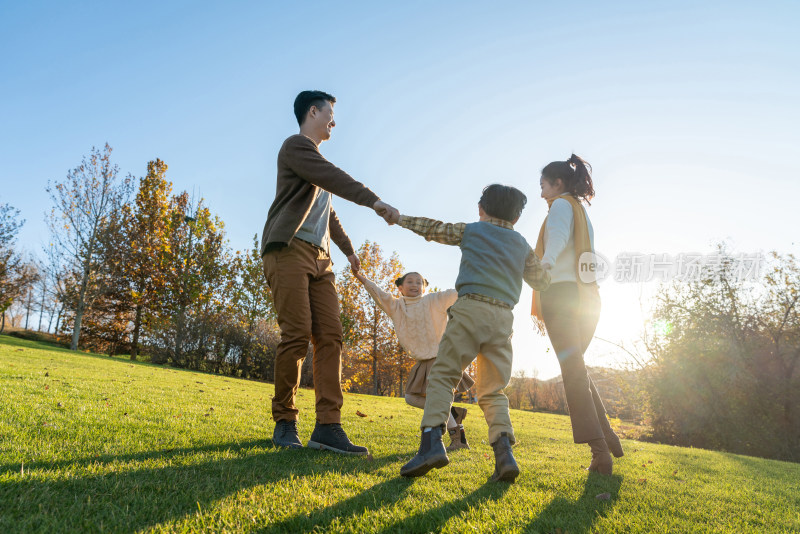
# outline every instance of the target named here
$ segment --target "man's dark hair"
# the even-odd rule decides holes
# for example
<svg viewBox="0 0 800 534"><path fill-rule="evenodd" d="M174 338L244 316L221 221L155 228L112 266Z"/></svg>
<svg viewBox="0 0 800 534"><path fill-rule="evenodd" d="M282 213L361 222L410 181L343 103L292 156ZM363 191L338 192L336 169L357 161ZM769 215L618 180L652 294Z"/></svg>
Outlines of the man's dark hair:
<svg viewBox="0 0 800 534"><path fill-rule="evenodd" d="M519 190L513 187L499 184L491 184L483 189L479 204L486 214L492 217L512 222L518 219L527 202L527 196Z"/></svg>
<svg viewBox="0 0 800 534"><path fill-rule="evenodd" d="M334 104L336 101L335 97L322 91L313 90L315 91L303 91L298 94L294 102L294 113L300 126L303 122L308 112L312 106L316 106L318 109L322 107L326 101Z"/></svg>

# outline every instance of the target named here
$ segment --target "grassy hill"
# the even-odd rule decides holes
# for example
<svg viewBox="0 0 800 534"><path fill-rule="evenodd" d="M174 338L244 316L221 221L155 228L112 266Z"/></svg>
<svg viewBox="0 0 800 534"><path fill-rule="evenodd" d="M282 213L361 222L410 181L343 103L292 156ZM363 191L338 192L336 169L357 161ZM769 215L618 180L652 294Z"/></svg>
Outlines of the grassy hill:
<svg viewBox="0 0 800 534"><path fill-rule="evenodd" d="M370 446L371 458L353 458L310 450L285 451L271 445L270 385L79 353L0 335L0 532L136 531L179 532L675 532L800 532L800 465L708 451L626 441L626 456L615 463L615 476L587 475L588 447L572 444L568 417L515 411L511 413L520 442L514 451L523 472L515 485L487 483L493 468L492 450L486 442L486 425L477 407L471 407L465 424L473 449L452 453L450 466L411 481L399 477L399 469L417 450L420 412L398 399L346 394L342 421L354 442ZM306 442L313 427L313 390L299 392L301 439ZM609 501L595 498L607 492Z"/></svg>

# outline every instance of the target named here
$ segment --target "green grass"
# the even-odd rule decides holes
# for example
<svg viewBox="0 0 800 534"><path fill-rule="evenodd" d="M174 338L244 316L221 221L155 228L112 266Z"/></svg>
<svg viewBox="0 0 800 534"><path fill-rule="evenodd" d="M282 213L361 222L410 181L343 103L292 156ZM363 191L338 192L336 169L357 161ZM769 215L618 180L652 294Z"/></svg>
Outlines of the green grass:
<svg viewBox="0 0 800 534"><path fill-rule="evenodd" d="M523 472L515 485L487 483L493 468L492 450L486 442L487 427L477 407L471 407L465 425L473 449L452 453L450 466L413 481L399 477L399 469L416 451L421 411L404 404L403 400L346 394L342 421L354 442L370 446L372 458L347 457L312 450L286 451L271 445L270 385L79 353L0 335L0 532L136 531L181 532L639 532L800 532L800 465L695 449L625 441L626 456L615 463L615 476L587 475L588 447L572 444L568 417L512 411L519 442L514 452ZM299 392L301 440L307 441L313 426L313 390ZM606 502L595 498L602 492L612 495Z"/></svg>

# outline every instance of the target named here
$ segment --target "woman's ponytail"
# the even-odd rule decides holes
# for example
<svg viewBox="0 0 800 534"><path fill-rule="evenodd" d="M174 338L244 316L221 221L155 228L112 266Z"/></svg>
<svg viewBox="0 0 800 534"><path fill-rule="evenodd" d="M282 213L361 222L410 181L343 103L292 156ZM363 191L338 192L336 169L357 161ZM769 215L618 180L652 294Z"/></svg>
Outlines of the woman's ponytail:
<svg viewBox="0 0 800 534"><path fill-rule="evenodd" d="M572 154L567 161L574 169L575 178L573 183L574 185L570 191L574 196L585 201L590 205L590 200L594 197L595 193L591 176L592 170L591 165L579 156Z"/></svg>

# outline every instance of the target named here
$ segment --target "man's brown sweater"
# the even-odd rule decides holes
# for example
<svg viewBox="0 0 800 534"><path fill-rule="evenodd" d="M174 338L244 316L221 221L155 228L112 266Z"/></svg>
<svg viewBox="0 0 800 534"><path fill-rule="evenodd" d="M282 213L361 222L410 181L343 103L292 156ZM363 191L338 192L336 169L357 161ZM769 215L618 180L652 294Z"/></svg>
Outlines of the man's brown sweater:
<svg viewBox="0 0 800 534"><path fill-rule="evenodd" d="M317 188L321 188L335 195L363 206L371 208L379 198L375 193L324 158L320 153L316 144L309 138L299 133L286 139L281 148L278 155L276 195L268 213L261 240L261 254L287 246L302 225L311 208L317 192ZM328 221L331 239L347 257L354 254L353 247L332 207Z"/></svg>

